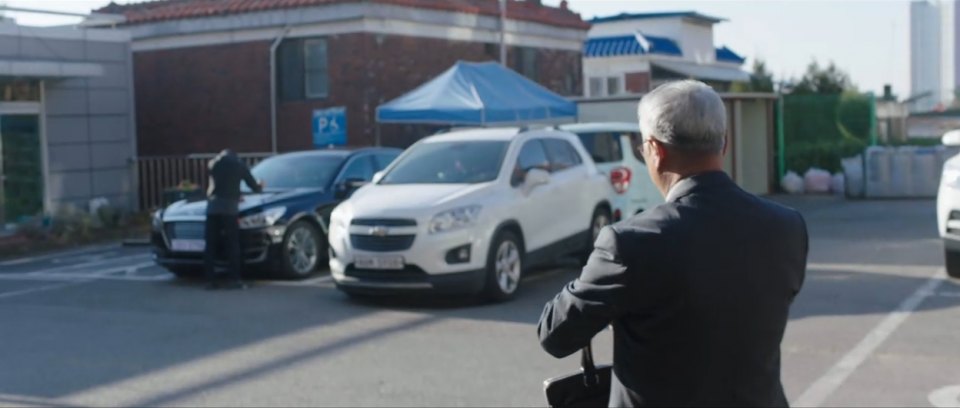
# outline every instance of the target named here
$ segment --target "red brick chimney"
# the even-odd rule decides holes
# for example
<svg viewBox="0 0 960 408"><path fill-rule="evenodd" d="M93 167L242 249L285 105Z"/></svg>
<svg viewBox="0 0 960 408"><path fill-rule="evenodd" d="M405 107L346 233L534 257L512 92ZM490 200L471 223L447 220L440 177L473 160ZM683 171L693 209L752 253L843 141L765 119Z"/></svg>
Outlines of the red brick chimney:
<svg viewBox="0 0 960 408"><path fill-rule="evenodd" d="M560 3L560 9L563 10L568 10L568 1L566 0L562 0Z"/></svg>

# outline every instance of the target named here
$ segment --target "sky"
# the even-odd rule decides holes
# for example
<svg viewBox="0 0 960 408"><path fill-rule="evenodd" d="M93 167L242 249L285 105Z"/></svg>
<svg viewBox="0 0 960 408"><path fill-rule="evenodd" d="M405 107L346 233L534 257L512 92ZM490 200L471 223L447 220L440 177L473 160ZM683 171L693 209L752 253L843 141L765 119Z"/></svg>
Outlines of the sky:
<svg viewBox="0 0 960 408"><path fill-rule="evenodd" d="M909 0L599 0L568 0L569 7L586 19L629 12L676 11L694 11L727 19L714 27L714 39L717 46L726 45L748 59L744 67L749 70L755 58L763 60L777 80L799 78L811 61L816 60L822 65L832 62L850 75L853 82L860 90L881 93L884 84L892 84L894 93L903 98L909 96ZM110 0L0 0L8 6L85 13L107 4ZM5 13L25 25L55 25L76 23L79 18L17 13ZM544 4L558 6L561 0L542 0ZM130 0L114 0L120 4Z"/></svg>

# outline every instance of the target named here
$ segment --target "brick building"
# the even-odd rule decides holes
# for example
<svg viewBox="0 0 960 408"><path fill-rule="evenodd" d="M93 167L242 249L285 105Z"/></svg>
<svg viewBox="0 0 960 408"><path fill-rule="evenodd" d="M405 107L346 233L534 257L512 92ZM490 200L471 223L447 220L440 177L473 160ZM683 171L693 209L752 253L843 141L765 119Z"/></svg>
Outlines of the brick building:
<svg viewBox="0 0 960 408"><path fill-rule="evenodd" d="M345 106L348 145L371 145L379 138L384 145L406 146L427 130L416 126L375 126L375 108L427 81L460 60L479 61L499 59L500 24L498 0L163 0L127 5L112 4L98 11L125 15L133 40L137 132L139 156L179 155L214 152L228 146L243 152L287 151L312 148L314 110ZM565 7L548 7L535 0L507 0L505 31L509 66L554 91L566 95L582 95L581 49L590 25ZM275 89L275 116L270 90Z"/></svg>

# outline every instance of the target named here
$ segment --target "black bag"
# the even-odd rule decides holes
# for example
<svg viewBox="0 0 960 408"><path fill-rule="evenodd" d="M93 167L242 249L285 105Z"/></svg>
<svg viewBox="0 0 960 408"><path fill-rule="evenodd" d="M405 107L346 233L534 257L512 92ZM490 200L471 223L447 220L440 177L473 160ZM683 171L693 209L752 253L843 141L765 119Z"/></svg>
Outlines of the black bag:
<svg viewBox="0 0 960 408"><path fill-rule="evenodd" d="M595 366L593 359L591 346L589 344L581 350L581 373L572 374L548 379L544 381L544 387L548 404L552 407L608 407L611 386L611 377L612 369L610 365Z"/></svg>

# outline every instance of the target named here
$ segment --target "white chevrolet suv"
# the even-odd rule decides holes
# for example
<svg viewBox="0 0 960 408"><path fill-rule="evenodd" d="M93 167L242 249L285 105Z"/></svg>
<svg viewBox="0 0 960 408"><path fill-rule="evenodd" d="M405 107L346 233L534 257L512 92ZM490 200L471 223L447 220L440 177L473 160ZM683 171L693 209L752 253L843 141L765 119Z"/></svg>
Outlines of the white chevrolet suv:
<svg viewBox="0 0 960 408"><path fill-rule="evenodd" d="M449 293L480 294L491 301L511 298L518 289L524 269L564 254L589 252L600 229L611 222L610 185L575 135L554 129L527 130L516 128L493 128L457 131L425 138L409 148L368 185L361 188L332 212L329 232L330 270L338 288L351 295L357 295L424 290Z"/></svg>
<svg viewBox="0 0 960 408"><path fill-rule="evenodd" d="M948 275L954 278L960 278L960 153L948 159L943 166L937 198L937 211L938 229L944 245L945 255L945 265ZM944 145L954 150L960 145L960 130L954 130L946 133L942 139Z"/></svg>
<svg viewBox="0 0 960 408"><path fill-rule="evenodd" d="M639 150L641 142L639 126L636 122L625 123L613 122L564 124L559 129L576 134L592 157L600 171L607 175L614 194L610 199L613 210L613 218L615 222L634 215L663 203L665 200L651 179Z"/></svg>

